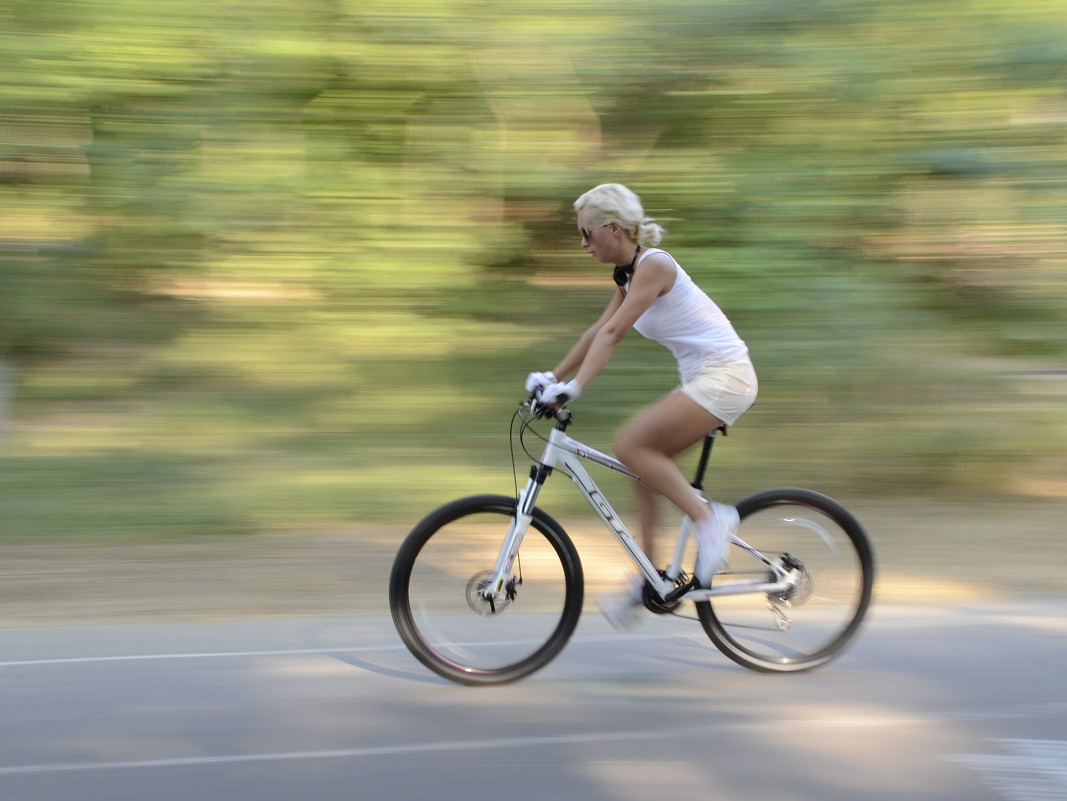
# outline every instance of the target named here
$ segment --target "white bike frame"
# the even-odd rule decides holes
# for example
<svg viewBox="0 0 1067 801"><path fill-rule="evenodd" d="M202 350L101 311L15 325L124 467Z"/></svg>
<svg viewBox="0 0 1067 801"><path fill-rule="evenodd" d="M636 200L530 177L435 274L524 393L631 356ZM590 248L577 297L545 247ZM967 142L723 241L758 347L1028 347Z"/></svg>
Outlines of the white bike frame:
<svg viewBox="0 0 1067 801"><path fill-rule="evenodd" d="M676 588L689 536L689 519L682 518L672 561L661 576L582 464L582 459L639 480L637 476L618 460L572 438L558 426L552 430L540 461L541 469L535 469L525 488L519 494L516 510L495 565L493 579L486 586L486 597L499 596L509 584L513 565L526 532L532 520L538 497L550 470L561 470L570 478L633 561L651 587L664 599ZM732 542L751 554L766 566L772 579L749 579L729 582L707 589L691 589L673 600L703 601L716 596L786 592L795 582L789 571L777 560L770 560L734 535Z"/></svg>

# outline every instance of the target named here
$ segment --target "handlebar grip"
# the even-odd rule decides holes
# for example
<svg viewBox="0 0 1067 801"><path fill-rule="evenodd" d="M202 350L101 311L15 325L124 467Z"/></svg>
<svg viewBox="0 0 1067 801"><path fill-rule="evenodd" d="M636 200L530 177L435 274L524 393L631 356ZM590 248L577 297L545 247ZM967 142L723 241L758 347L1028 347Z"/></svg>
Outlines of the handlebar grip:
<svg viewBox="0 0 1067 801"><path fill-rule="evenodd" d="M564 398L559 406L554 405L545 404L540 401L540 390L531 393L528 398L522 405L528 407L538 419L554 419L560 422L569 422L572 417L572 413L561 404L567 402Z"/></svg>

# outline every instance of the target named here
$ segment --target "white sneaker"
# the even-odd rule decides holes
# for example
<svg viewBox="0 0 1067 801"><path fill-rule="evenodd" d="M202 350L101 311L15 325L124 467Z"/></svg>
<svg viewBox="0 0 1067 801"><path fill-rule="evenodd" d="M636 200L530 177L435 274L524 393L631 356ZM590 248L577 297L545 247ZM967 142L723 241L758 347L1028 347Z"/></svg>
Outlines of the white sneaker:
<svg viewBox="0 0 1067 801"><path fill-rule="evenodd" d="M638 614L643 605L643 597L644 581L643 577L636 575L629 577L626 587L619 591L604 594L598 597L597 603L602 614L614 628L623 631L632 629L638 623Z"/></svg>
<svg viewBox="0 0 1067 801"><path fill-rule="evenodd" d="M697 556L694 571L695 578L702 588L710 588L714 575L720 571L725 564L732 535L739 529L739 515L735 507L712 502L710 514L695 523L694 534L697 544Z"/></svg>

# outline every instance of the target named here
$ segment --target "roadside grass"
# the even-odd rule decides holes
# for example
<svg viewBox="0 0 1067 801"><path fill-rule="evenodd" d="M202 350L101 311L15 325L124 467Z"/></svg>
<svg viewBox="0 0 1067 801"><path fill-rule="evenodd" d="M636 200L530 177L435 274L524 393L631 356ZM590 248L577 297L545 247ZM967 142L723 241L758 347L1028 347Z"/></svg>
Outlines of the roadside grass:
<svg viewBox="0 0 1067 801"><path fill-rule="evenodd" d="M197 314L197 324L169 341L135 346L95 342L24 370L0 449L0 542L61 541L153 541L170 538L310 532L353 523L412 523L435 506L458 495L511 491L525 480L531 458L508 437L527 371L550 368L605 301L602 284L552 280L551 275L530 286L505 281L480 289L466 288L436 305L417 294L392 307L348 311L301 297L265 307L243 299L213 299ZM964 330L952 331L920 312L882 313L877 292L863 291L833 315L776 315L780 301L732 291L726 286L724 300L752 348L761 383L758 403L717 447L706 484L711 495L733 500L767 486L806 485L850 502L876 499L1067 496L1067 381L1042 373L1042 364L980 352ZM673 364L661 348L633 334L577 404L573 436L610 452L612 432L630 413L676 386ZM551 503L560 514L589 513L578 494L553 485ZM598 469L605 492L626 510L626 479ZM525 447L535 457L541 442L530 432ZM696 455L688 455L682 469L690 471Z"/></svg>

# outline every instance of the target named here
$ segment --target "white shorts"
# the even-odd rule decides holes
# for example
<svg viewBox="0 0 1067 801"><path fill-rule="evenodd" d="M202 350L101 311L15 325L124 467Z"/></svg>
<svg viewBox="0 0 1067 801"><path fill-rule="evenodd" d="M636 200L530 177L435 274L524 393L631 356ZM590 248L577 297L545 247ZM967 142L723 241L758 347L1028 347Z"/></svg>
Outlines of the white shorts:
<svg viewBox="0 0 1067 801"><path fill-rule="evenodd" d="M683 382L679 390L727 425L733 425L736 421L755 401L758 389L758 383L755 370L748 356L728 364L703 368Z"/></svg>

